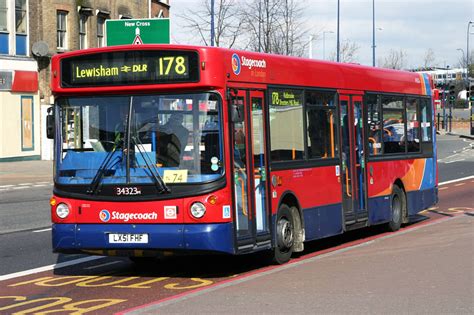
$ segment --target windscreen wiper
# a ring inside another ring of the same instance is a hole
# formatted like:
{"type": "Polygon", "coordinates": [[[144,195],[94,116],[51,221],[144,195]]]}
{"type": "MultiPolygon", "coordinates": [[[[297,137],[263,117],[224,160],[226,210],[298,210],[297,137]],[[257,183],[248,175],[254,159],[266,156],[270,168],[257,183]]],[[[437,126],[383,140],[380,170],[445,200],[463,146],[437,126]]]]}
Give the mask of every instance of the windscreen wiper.
{"type": "Polygon", "coordinates": [[[109,152],[108,152],[95,175],[95,176],[88,188],[86,192],[89,194],[94,195],[97,191],[99,185],[102,179],[102,178],[106,172],[107,168],[108,167],[113,156],[117,149],[122,147],[122,142],[120,142],[109,152]]]}
{"type": "Polygon", "coordinates": [[[155,164],[151,161],[150,157],[142,151],[142,149],[143,143],[136,137],[132,137],[131,139],[133,143],[137,148],[151,174],[153,179],[154,179],[155,185],[159,192],[160,193],[171,193],[170,189],[163,180],[158,171],[155,164]],[[150,166],[153,165],[153,167],[150,166]]]}

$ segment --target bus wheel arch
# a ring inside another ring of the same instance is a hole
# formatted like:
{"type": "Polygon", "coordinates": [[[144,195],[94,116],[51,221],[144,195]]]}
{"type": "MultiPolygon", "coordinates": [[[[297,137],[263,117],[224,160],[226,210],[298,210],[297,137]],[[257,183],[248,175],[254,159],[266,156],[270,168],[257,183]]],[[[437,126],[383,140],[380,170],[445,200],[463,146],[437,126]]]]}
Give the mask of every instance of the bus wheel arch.
{"type": "Polygon", "coordinates": [[[406,213],[406,197],[405,192],[403,188],[403,184],[398,180],[392,185],[392,193],[390,197],[390,211],[391,209],[390,217],[390,221],[386,225],[387,229],[393,232],[399,230],[401,225],[405,221],[406,213]]]}
{"type": "Polygon", "coordinates": [[[278,246],[278,225],[279,213],[282,208],[287,207],[292,219],[293,231],[294,234],[293,239],[293,245],[292,252],[300,252],[304,250],[304,246],[305,234],[303,217],[300,205],[298,200],[295,196],[293,192],[285,192],[282,196],[279,204],[276,224],[277,228],[276,235],[276,246],[278,246]]]}

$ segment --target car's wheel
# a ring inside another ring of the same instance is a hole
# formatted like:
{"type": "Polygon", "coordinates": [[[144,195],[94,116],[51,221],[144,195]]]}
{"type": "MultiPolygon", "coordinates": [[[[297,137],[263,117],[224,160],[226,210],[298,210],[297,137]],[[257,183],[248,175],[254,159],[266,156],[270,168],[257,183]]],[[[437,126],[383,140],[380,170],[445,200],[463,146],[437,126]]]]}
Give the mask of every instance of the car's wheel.
{"type": "Polygon", "coordinates": [[[404,213],[406,207],[405,202],[405,196],[403,190],[396,185],[394,185],[391,197],[391,220],[387,224],[387,229],[390,231],[395,231],[399,230],[401,225],[404,213]]]}
{"type": "Polygon", "coordinates": [[[295,239],[295,226],[293,217],[290,209],[286,204],[282,204],[278,211],[276,222],[276,242],[275,247],[273,253],[273,262],[279,264],[283,264],[289,261],[293,252],[294,243],[295,239]]]}

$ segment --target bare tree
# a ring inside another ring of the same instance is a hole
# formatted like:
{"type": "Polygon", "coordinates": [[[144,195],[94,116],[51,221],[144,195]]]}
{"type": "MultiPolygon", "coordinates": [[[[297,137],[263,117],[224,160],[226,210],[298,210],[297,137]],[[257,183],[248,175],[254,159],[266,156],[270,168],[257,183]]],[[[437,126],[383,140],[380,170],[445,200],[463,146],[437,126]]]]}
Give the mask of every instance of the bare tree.
{"type": "MultiPolygon", "coordinates": [[[[243,22],[239,15],[239,7],[237,4],[237,0],[217,0],[216,2],[214,20],[215,18],[215,24],[214,28],[215,34],[215,46],[231,48],[235,45],[241,33],[240,29],[243,22]]],[[[211,11],[210,2],[206,0],[202,0],[200,7],[199,5],[200,10],[190,9],[187,10],[182,14],[177,15],[185,21],[183,28],[188,30],[192,33],[198,33],[201,43],[207,46],[210,44],[211,22],[211,11]]]]}
{"type": "Polygon", "coordinates": [[[389,52],[388,56],[385,57],[382,64],[382,67],[387,68],[393,69],[397,69],[399,70],[405,68],[406,64],[406,62],[407,54],[401,49],[398,51],[391,49],[389,52]]]}
{"type": "Polygon", "coordinates": [[[423,58],[423,68],[426,69],[427,69],[434,66],[435,58],[434,52],[432,48],[429,48],[425,53],[424,57],[423,58]]]}
{"type": "MultiPolygon", "coordinates": [[[[357,62],[357,54],[360,48],[360,46],[355,42],[348,40],[344,40],[340,46],[340,62],[351,63],[357,62]]],[[[332,52],[329,58],[329,60],[334,61],[338,60],[337,59],[336,52],[332,52]]]]}
{"type": "Polygon", "coordinates": [[[252,50],[270,53],[274,53],[288,55],[302,56],[308,44],[304,39],[306,31],[303,25],[303,9],[300,1],[292,0],[251,0],[245,7],[242,14],[245,25],[245,29],[248,36],[248,48],[252,50]]]}

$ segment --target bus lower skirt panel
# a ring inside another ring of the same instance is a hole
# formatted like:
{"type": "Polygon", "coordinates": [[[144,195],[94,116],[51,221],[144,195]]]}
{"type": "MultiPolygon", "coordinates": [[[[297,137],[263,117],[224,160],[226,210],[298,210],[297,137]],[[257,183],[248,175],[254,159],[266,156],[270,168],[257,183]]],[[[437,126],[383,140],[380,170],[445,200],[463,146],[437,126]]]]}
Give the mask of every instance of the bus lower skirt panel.
{"type": "Polygon", "coordinates": [[[190,224],[186,225],[180,224],[53,224],[52,235],[53,233],[53,252],[67,253],[97,250],[156,250],[203,251],[220,252],[234,254],[233,232],[232,223],[223,223],[219,224],[190,224]],[[148,239],[146,243],[113,243],[109,242],[109,234],[146,234],[148,239]]]}

